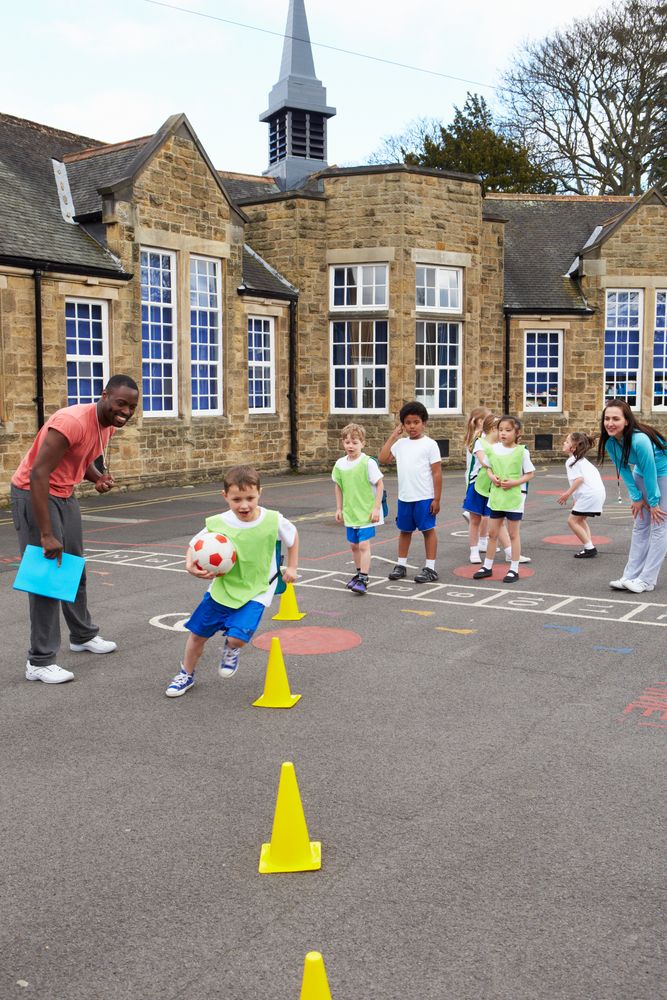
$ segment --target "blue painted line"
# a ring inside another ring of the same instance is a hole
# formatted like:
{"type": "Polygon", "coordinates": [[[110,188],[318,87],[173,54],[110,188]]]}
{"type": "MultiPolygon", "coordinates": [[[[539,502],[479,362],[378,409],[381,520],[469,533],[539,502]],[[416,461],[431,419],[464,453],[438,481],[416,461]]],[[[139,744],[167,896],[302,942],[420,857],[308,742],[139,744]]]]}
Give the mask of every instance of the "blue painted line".
{"type": "Polygon", "coordinates": [[[543,628],[553,629],[563,631],[572,634],[578,634],[582,631],[580,627],[555,624],[545,624],[543,628]]]}
{"type": "Polygon", "coordinates": [[[634,652],[634,648],[628,647],[623,647],[617,648],[601,646],[594,646],[593,649],[597,651],[602,651],[623,654],[629,654],[634,652]]]}

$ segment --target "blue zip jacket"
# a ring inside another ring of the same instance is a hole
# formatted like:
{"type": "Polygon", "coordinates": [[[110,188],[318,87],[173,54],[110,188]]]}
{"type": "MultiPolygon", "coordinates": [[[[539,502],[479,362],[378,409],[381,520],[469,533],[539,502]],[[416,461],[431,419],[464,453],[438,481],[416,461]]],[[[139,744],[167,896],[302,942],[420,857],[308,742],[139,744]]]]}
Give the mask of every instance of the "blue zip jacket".
{"type": "Polygon", "coordinates": [[[634,432],[632,436],[628,464],[621,465],[622,445],[615,438],[609,437],[605,444],[605,450],[613,461],[624,482],[633,501],[642,500],[642,494],[634,480],[630,467],[634,466],[635,472],[643,477],[649,506],[654,507],[659,506],[661,498],[657,477],[667,477],[667,451],[656,448],[650,438],[644,432],[634,432]]]}

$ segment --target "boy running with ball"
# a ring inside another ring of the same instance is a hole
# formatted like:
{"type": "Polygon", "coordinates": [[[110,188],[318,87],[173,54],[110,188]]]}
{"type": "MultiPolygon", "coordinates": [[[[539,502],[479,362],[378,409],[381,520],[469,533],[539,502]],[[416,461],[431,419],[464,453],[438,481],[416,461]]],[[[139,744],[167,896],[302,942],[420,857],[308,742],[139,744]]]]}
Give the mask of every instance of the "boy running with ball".
{"type": "Polygon", "coordinates": [[[189,547],[186,562],[186,570],[195,577],[212,581],[208,591],[185,625],[189,632],[181,668],[166,690],[167,697],[180,697],[193,686],[196,666],[210,637],[219,631],[226,637],[219,669],[220,677],[231,677],[237,671],[240,651],[251,639],[258,626],[265,608],[271,603],[277,584],[276,542],[280,540],[287,549],[287,564],[282,570],[283,579],[290,584],[297,580],[298,534],[295,526],[276,511],[259,506],[261,491],[259,472],[250,466],[236,466],[224,475],[222,494],[230,509],[206,519],[206,527],[191,540],[190,546],[201,536],[210,531],[223,534],[230,539],[236,549],[236,562],[227,574],[217,576],[196,566],[189,547]]]}

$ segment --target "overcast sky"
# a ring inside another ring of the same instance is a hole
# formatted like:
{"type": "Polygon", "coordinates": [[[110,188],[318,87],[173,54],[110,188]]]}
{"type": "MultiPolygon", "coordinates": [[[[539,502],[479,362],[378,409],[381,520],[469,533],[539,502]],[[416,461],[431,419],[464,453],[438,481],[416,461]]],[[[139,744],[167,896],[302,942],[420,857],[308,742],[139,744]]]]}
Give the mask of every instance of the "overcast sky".
{"type": "MultiPolygon", "coordinates": [[[[1,111],[113,143],[153,132],[173,113],[185,112],[215,165],[221,169],[261,174],[268,162],[268,126],[257,119],[268,106],[268,95],[279,74],[288,0],[166,0],[160,6],[142,0],[22,0],[2,5],[1,111]],[[196,12],[264,29],[260,31],[200,16],[196,12]]],[[[433,0],[414,0],[390,5],[384,0],[305,0],[317,76],[327,88],[327,102],[338,110],[329,123],[329,162],[345,165],[365,162],[386,136],[402,132],[409,121],[422,116],[449,122],[455,106],[464,104],[467,89],[484,95],[493,105],[495,84],[521,41],[541,38],[571,22],[573,15],[559,4],[527,0],[470,0],[465,4],[433,0]],[[474,81],[465,83],[377,62],[317,46],[317,42],[474,81]]],[[[606,4],[597,0],[581,0],[569,10],[583,18],[606,4]]]]}

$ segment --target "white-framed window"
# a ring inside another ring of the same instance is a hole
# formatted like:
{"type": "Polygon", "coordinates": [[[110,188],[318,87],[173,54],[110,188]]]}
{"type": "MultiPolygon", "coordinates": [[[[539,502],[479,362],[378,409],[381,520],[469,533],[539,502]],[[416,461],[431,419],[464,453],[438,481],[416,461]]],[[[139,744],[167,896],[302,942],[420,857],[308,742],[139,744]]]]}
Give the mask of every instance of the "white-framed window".
{"type": "Polygon", "coordinates": [[[462,268],[416,265],[415,301],[417,310],[438,311],[453,313],[460,313],[462,309],[462,268]]]}
{"type": "Polygon", "coordinates": [[[606,402],[612,398],[621,398],[634,408],[640,407],[641,347],[641,338],[643,307],[643,293],[640,289],[632,290],[619,289],[606,291],[606,311],[604,345],[604,397],[606,402]]]}
{"type": "Polygon", "coordinates": [[[248,407],[251,412],[275,413],[275,366],[274,317],[248,316],[248,407]]]}
{"type": "Polygon", "coordinates": [[[415,399],[423,404],[430,412],[461,412],[461,324],[456,322],[432,321],[417,321],[416,326],[416,350],[415,354],[416,374],[415,399]]]}
{"type": "Polygon", "coordinates": [[[164,250],[147,248],[140,251],[142,331],[142,406],[145,417],[169,417],[178,415],[177,381],[176,258],[174,253],[164,250]]]}
{"type": "Polygon", "coordinates": [[[524,410],[562,410],[562,352],[563,330],[525,330],[524,378],[524,410]]]}
{"type": "Polygon", "coordinates": [[[65,303],[67,399],[68,405],[93,402],[98,399],[109,377],[108,332],[108,304],[105,300],[77,298],[66,298],[65,303]]]}
{"type": "Polygon", "coordinates": [[[220,273],[220,261],[191,255],[190,260],[190,343],[192,416],[218,415],[222,413],[222,319],[220,273]]]}
{"type": "Polygon", "coordinates": [[[331,400],[331,411],[387,412],[388,336],[388,324],[386,320],[354,320],[350,321],[335,321],[331,323],[332,351],[331,400]]]}
{"type": "Polygon", "coordinates": [[[667,410],[667,290],[657,290],[656,294],[653,355],[653,409],[660,410],[667,410]]]}
{"type": "Polygon", "coordinates": [[[330,267],[330,302],[332,310],[341,309],[366,310],[371,309],[386,309],[388,301],[388,264],[360,264],[358,265],[334,266],[330,267]]]}

